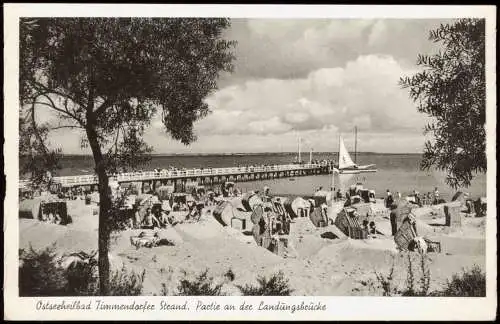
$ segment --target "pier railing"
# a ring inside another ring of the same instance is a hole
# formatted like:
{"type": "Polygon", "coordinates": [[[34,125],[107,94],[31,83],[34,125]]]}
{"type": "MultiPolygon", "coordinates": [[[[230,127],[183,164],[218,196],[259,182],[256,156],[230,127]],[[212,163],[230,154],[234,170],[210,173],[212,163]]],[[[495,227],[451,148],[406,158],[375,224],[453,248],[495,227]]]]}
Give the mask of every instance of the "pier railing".
{"type": "MultiPolygon", "coordinates": [[[[240,175],[267,172],[297,171],[304,170],[309,170],[321,168],[324,165],[311,163],[305,164],[288,164],[284,165],[254,166],[198,169],[176,170],[167,170],[135,172],[121,173],[108,176],[111,181],[124,182],[144,181],[153,180],[173,180],[182,178],[219,176],[240,175]]],[[[72,186],[78,186],[99,184],[97,175],[80,175],[78,176],[68,176],[54,177],[53,180],[56,183],[60,183],[63,187],[72,186]]],[[[29,180],[20,180],[19,186],[22,188],[29,185],[29,180]]]]}

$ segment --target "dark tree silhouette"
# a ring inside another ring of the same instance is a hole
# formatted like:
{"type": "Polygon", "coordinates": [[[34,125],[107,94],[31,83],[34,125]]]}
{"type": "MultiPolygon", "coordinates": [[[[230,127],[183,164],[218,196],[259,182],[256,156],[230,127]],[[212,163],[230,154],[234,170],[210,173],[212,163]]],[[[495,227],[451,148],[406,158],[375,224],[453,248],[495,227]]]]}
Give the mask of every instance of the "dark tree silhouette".
{"type": "Polygon", "coordinates": [[[486,139],[485,126],[486,116],[485,105],[486,97],[485,74],[485,19],[459,19],[455,23],[443,25],[430,32],[429,39],[434,42],[443,44],[442,51],[434,55],[418,55],[416,64],[424,69],[410,77],[402,77],[399,84],[404,88],[408,88],[410,97],[416,102],[418,111],[430,116],[432,120],[425,128],[425,133],[433,134],[433,139],[426,142],[421,165],[422,169],[429,169],[434,166],[447,172],[447,183],[454,188],[462,186],[468,187],[475,174],[486,171],[486,139]]]}
{"type": "Polygon", "coordinates": [[[108,192],[109,181],[108,175],[122,165],[132,165],[144,158],[151,149],[141,137],[156,113],[160,114],[167,134],[187,145],[196,139],[193,130],[193,122],[205,116],[209,111],[203,99],[214,90],[220,73],[232,70],[232,49],[234,42],[224,40],[222,33],[230,24],[229,19],[140,18],[44,18],[40,19],[22,19],[20,23],[20,119],[21,153],[30,156],[25,166],[31,169],[33,180],[40,179],[39,172],[51,169],[56,163],[59,152],[48,149],[47,134],[52,130],[60,128],[73,128],[83,130],[82,145],[87,145],[91,148],[98,178],[100,202],[99,213],[99,277],[101,296],[109,293],[109,264],[108,255],[111,224],[109,218],[112,202],[108,192]],[[57,115],[56,122],[40,124],[37,113],[43,106],[57,115]]]}

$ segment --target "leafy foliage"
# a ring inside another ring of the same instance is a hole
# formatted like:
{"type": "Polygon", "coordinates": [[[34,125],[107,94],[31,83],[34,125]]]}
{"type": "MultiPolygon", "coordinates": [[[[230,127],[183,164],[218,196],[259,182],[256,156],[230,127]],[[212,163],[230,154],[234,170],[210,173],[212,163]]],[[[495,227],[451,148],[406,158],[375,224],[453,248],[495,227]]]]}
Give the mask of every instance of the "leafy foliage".
{"type": "Polygon", "coordinates": [[[388,274],[386,275],[383,274],[376,271],[375,272],[376,279],[382,289],[383,293],[383,296],[392,296],[398,293],[397,288],[397,287],[394,282],[394,273],[395,267],[394,258],[392,264],[392,265],[388,274]]]}
{"type": "Polygon", "coordinates": [[[47,144],[48,132],[62,128],[75,129],[82,134],[81,146],[90,146],[94,158],[95,170],[99,180],[100,203],[99,220],[99,271],[102,295],[108,294],[109,286],[107,253],[109,246],[111,198],[108,192],[108,174],[117,171],[119,167],[133,168],[139,163],[147,161],[151,148],[142,137],[153,119],[159,117],[167,134],[187,145],[196,139],[192,123],[208,114],[209,110],[204,98],[216,89],[219,73],[231,70],[234,57],[231,50],[235,43],[224,39],[222,33],[230,24],[229,19],[215,18],[51,18],[20,19],[20,78],[21,154],[27,155],[26,169],[31,169],[33,179],[44,178],[37,173],[49,170],[56,164],[58,151],[50,151],[47,144]]]}
{"type": "MultiPolygon", "coordinates": [[[[99,279],[97,275],[97,261],[95,258],[95,253],[88,254],[84,252],[76,253],[84,257],[84,262],[78,262],[71,265],[66,269],[60,266],[59,259],[55,252],[55,244],[45,249],[37,251],[30,247],[28,251],[20,250],[19,284],[20,296],[27,297],[60,296],[100,296],[98,283],[99,279]]],[[[112,272],[110,283],[111,289],[109,294],[116,296],[136,296],[141,294],[145,275],[145,271],[140,275],[128,270],[123,265],[122,269],[112,272]]]]}
{"type": "Polygon", "coordinates": [[[486,278],[485,274],[480,267],[476,265],[460,274],[454,274],[450,281],[448,279],[444,289],[430,291],[430,285],[432,278],[429,268],[427,256],[424,254],[419,254],[420,258],[419,266],[420,270],[419,279],[417,279],[417,272],[414,268],[411,254],[408,254],[407,271],[407,276],[405,284],[402,289],[395,280],[394,273],[394,263],[388,275],[384,275],[376,272],[376,282],[370,281],[371,287],[382,290],[383,296],[431,297],[486,297],[486,278]]]}
{"type": "Polygon", "coordinates": [[[228,280],[231,281],[231,282],[235,280],[235,275],[232,269],[231,268],[225,273],[224,277],[228,280]]]}
{"type": "MultiPolygon", "coordinates": [[[[51,174],[61,168],[60,163],[61,153],[60,149],[56,149],[52,150],[47,147],[47,138],[49,131],[48,125],[40,125],[30,122],[29,118],[19,118],[19,148],[20,170],[21,174],[29,174],[31,181],[30,182],[32,189],[49,189],[51,184],[51,179],[47,177],[47,170],[51,174]],[[43,155],[38,153],[43,151],[43,155]]],[[[34,114],[34,110],[28,110],[26,114],[34,114]]]]}
{"type": "Polygon", "coordinates": [[[121,270],[115,271],[111,277],[110,282],[110,287],[111,287],[109,295],[114,296],[137,296],[141,294],[144,280],[145,278],[145,269],[140,275],[130,271],[128,271],[124,265],[121,270]]]}
{"type": "MultiPolygon", "coordinates": [[[[223,295],[221,291],[223,284],[215,284],[213,278],[208,276],[208,268],[202,272],[193,280],[186,277],[186,272],[184,278],[180,282],[178,288],[178,294],[176,295],[183,296],[221,296],[223,295]]],[[[166,291],[165,285],[164,287],[163,285],[162,292],[166,291]]]]}
{"type": "Polygon", "coordinates": [[[203,99],[216,88],[216,81],[221,71],[231,71],[233,56],[230,50],[235,43],[222,39],[222,31],[230,25],[228,19],[134,18],[46,18],[40,19],[22,19],[20,26],[20,98],[25,107],[37,102],[36,107],[44,106],[56,111],[65,122],[64,127],[85,128],[91,125],[97,132],[101,145],[115,148],[109,160],[127,164],[151,149],[141,138],[159,106],[162,109],[161,117],[167,132],[174,138],[187,144],[196,139],[193,133],[193,122],[207,114],[209,109],[203,99]]]}
{"type": "Polygon", "coordinates": [[[415,271],[413,266],[413,262],[410,254],[408,254],[407,275],[406,288],[402,292],[402,296],[429,296],[430,283],[431,279],[431,275],[428,264],[426,254],[420,254],[420,268],[421,274],[420,279],[417,284],[415,281],[415,271]]]}
{"type": "Polygon", "coordinates": [[[241,286],[237,285],[235,286],[246,296],[288,296],[294,291],[289,286],[289,280],[285,277],[283,272],[279,270],[279,272],[272,275],[269,279],[264,276],[259,276],[257,279],[258,285],[256,286],[245,284],[245,286],[241,286]]]}
{"type": "Polygon", "coordinates": [[[431,122],[426,126],[424,132],[433,134],[433,140],[426,141],[421,168],[428,169],[435,165],[438,169],[447,171],[448,175],[446,181],[451,187],[469,186],[475,173],[486,171],[485,130],[486,113],[485,108],[486,93],[485,76],[485,19],[459,19],[455,23],[442,25],[437,29],[430,32],[429,39],[434,42],[442,44],[443,50],[434,55],[418,55],[416,64],[424,69],[410,77],[404,77],[400,79],[400,85],[404,88],[408,88],[410,97],[416,102],[418,111],[427,115],[431,118],[431,122]]]}
{"type": "Polygon", "coordinates": [[[486,274],[476,265],[468,270],[464,270],[462,274],[454,274],[451,280],[448,280],[446,287],[440,294],[441,296],[452,297],[486,297],[486,274]]]}
{"type": "Polygon", "coordinates": [[[97,268],[97,261],[95,258],[96,252],[89,254],[83,252],[78,253],[84,257],[84,262],[76,262],[66,269],[66,276],[68,284],[67,287],[67,294],[73,296],[89,296],[98,295],[98,281],[96,272],[97,268]]]}
{"type": "Polygon", "coordinates": [[[19,269],[19,295],[24,297],[45,296],[61,296],[65,295],[66,287],[68,283],[63,270],[57,267],[55,248],[56,247],[52,246],[38,252],[31,247],[26,251],[22,249],[19,252],[21,262],[19,269]]]}

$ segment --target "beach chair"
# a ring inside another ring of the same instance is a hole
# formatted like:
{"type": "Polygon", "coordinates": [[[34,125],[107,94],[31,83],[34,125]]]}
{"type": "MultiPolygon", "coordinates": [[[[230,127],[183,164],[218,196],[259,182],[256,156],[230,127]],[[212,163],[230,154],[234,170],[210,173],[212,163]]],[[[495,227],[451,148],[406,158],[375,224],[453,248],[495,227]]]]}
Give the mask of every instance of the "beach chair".
{"type": "Polygon", "coordinates": [[[272,202],[274,209],[274,210],[277,214],[285,216],[287,212],[286,211],[283,205],[280,201],[274,200],[272,202]]]}
{"type": "Polygon", "coordinates": [[[338,215],[335,220],[335,225],[347,236],[353,239],[366,239],[368,236],[368,231],[364,228],[363,228],[358,216],[355,213],[355,209],[348,207],[342,210],[338,215]]]}
{"type": "Polygon", "coordinates": [[[406,218],[394,236],[395,243],[400,251],[408,251],[411,243],[416,236],[417,238],[417,232],[416,227],[414,221],[410,218],[406,218]]]}

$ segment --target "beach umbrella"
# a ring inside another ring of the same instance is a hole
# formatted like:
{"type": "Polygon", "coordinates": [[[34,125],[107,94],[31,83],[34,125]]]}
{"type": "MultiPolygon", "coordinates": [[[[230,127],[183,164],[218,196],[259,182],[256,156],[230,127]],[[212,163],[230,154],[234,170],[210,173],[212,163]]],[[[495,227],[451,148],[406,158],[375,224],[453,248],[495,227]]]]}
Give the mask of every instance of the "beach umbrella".
{"type": "Polygon", "coordinates": [[[296,197],[291,203],[291,208],[295,215],[300,217],[301,215],[301,211],[308,211],[311,207],[311,203],[303,198],[301,197],[296,197]]]}
{"type": "Polygon", "coordinates": [[[222,225],[224,226],[228,226],[231,224],[231,220],[234,216],[233,206],[232,206],[230,202],[226,201],[222,201],[224,202],[219,203],[214,209],[212,213],[213,217],[222,225]]]}
{"type": "Polygon", "coordinates": [[[37,197],[33,199],[26,199],[19,202],[19,217],[21,218],[36,219],[40,219],[41,205],[42,201],[43,203],[43,198],[39,197],[37,197]]]}
{"type": "Polygon", "coordinates": [[[110,181],[109,182],[109,186],[112,190],[116,190],[118,189],[120,185],[119,185],[118,181],[112,180],[110,181]]]}
{"type": "Polygon", "coordinates": [[[90,197],[91,202],[94,203],[99,204],[100,200],[100,198],[99,193],[94,191],[95,192],[93,192],[89,195],[90,197]]]}
{"type": "Polygon", "coordinates": [[[241,199],[241,203],[247,212],[248,211],[253,211],[256,206],[264,204],[263,203],[262,199],[256,194],[251,192],[243,195],[241,199]]]}

